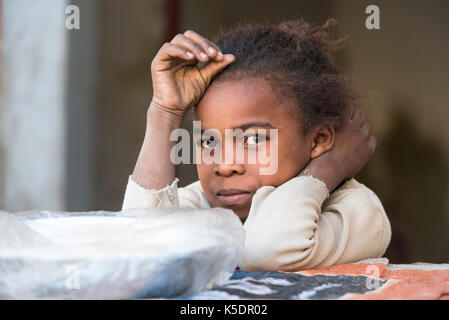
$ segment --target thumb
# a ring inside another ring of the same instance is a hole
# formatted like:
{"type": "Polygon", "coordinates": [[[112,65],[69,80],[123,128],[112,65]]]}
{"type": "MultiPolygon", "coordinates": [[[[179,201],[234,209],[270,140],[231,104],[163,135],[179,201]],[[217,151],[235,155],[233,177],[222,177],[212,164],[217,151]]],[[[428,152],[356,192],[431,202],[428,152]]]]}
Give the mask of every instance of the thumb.
{"type": "Polygon", "coordinates": [[[235,61],[235,56],[231,54],[224,54],[224,59],[221,61],[216,61],[214,60],[210,62],[204,67],[200,70],[201,73],[203,78],[206,83],[206,86],[208,86],[214,77],[222,70],[228,65],[235,61]]]}

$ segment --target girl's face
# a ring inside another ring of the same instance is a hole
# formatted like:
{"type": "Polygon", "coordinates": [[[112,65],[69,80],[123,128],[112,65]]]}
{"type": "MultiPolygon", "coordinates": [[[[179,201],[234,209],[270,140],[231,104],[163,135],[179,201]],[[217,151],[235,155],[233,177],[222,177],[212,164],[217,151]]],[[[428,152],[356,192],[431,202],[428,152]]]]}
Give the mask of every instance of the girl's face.
{"type": "Polygon", "coordinates": [[[258,188],[265,186],[278,186],[299,174],[309,161],[312,148],[313,140],[311,136],[304,136],[297,117],[293,116],[277,98],[267,79],[259,78],[248,78],[235,81],[212,82],[195,110],[195,119],[201,121],[201,131],[211,129],[220,131],[222,142],[216,137],[212,140],[204,137],[199,144],[200,152],[213,155],[217,148],[221,149],[221,161],[209,164],[202,161],[196,165],[202,188],[211,204],[215,207],[231,208],[240,218],[244,222],[248,216],[253,196],[258,188]],[[275,135],[270,133],[270,129],[277,129],[277,172],[267,175],[260,175],[261,169],[271,167],[267,163],[259,159],[248,161],[247,154],[257,146],[261,151],[272,163],[275,150],[275,135]],[[236,161],[237,157],[239,144],[236,138],[225,134],[225,129],[236,129],[241,128],[246,137],[243,141],[244,161],[236,161]],[[265,135],[254,135],[261,129],[265,129],[265,135]],[[234,159],[226,163],[225,159],[234,159]]]}

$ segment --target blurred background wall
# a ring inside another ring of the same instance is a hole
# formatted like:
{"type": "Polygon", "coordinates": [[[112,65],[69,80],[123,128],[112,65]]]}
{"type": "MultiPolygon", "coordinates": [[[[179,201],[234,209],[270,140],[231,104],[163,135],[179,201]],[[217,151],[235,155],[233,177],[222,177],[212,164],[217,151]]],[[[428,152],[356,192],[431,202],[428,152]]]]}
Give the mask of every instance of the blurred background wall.
{"type": "MultiPolygon", "coordinates": [[[[378,139],[378,149],[368,164],[356,178],[376,192],[382,201],[392,224],[393,238],[386,255],[392,263],[427,262],[449,262],[449,129],[447,123],[449,116],[449,43],[446,38],[449,31],[449,2],[442,0],[423,1],[349,0],[290,1],[284,0],[271,1],[139,0],[0,0],[1,20],[0,50],[1,57],[0,208],[12,212],[36,209],[76,211],[105,210],[120,210],[128,177],[132,172],[144,135],[146,109],[151,100],[150,63],[160,46],[178,33],[191,29],[211,39],[221,27],[230,27],[240,21],[273,22],[300,17],[322,25],[328,17],[337,18],[334,37],[349,35],[350,40],[347,47],[339,52],[338,61],[342,68],[353,75],[355,89],[361,95],[360,104],[366,112],[373,133],[378,139]],[[365,7],[375,3],[380,9],[380,30],[366,30],[365,25],[365,7]],[[71,3],[80,8],[80,30],[66,30],[66,8],[71,3]]],[[[197,179],[195,165],[180,165],[176,170],[183,186],[197,179]]],[[[183,125],[190,128],[188,118],[183,125]]]]}

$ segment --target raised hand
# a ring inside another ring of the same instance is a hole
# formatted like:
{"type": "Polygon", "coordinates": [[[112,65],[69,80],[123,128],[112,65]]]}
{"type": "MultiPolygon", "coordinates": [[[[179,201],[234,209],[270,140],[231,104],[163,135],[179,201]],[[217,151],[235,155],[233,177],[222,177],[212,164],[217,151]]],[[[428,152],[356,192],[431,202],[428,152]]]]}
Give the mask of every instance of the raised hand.
{"type": "Polygon", "coordinates": [[[151,66],[151,72],[153,84],[153,99],[152,104],[155,108],[159,108],[176,116],[182,118],[188,110],[199,102],[213,78],[223,69],[236,59],[232,54],[223,54],[217,45],[193,31],[189,30],[181,34],[176,35],[171,41],[166,43],[162,46],[153,60],[151,66]],[[198,67],[198,62],[204,63],[210,60],[203,68],[198,67]]]}
{"type": "Polygon", "coordinates": [[[369,160],[373,154],[377,145],[376,138],[369,133],[369,125],[365,118],[365,112],[360,108],[356,106],[353,110],[352,115],[347,124],[342,130],[336,133],[335,143],[333,148],[330,153],[334,159],[339,165],[341,169],[342,177],[344,180],[352,178],[362,169],[369,160]]]}
{"type": "Polygon", "coordinates": [[[236,59],[232,54],[222,54],[219,48],[213,43],[193,31],[187,31],[183,34],[179,34],[170,42],[165,43],[160,49],[151,64],[151,72],[153,84],[153,98],[147,112],[147,126],[144,140],[132,176],[133,180],[143,187],[151,189],[160,189],[172,183],[175,177],[175,167],[170,158],[170,151],[174,144],[170,139],[171,132],[180,127],[182,119],[188,110],[199,102],[213,78],[223,69],[236,59]],[[199,68],[199,61],[204,67],[199,68]]]}
{"type": "Polygon", "coordinates": [[[335,140],[332,149],[311,160],[299,175],[311,175],[319,179],[325,183],[330,193],[343,181],[354,177],[365,165],[369,160],[374,152],[376,147],[376,138],[369,133],[369,126],[366,120],[364,110],[355,106],[352,110],[351,115],[346,124],[341,130],[335,133],[335,140]]]}

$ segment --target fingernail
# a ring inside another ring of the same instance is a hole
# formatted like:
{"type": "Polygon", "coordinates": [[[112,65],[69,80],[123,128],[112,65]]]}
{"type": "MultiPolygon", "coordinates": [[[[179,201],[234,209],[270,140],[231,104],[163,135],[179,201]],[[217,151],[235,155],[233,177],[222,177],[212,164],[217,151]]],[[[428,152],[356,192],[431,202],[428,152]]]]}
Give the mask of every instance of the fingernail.
{"type": "Polygon", "coordinates": [[[221,56],[219,57],[223,56],[222,52],[220,52],[222,51],[218,52],[218,56],[221,56]]]}
{"type": "Polygon", "coordinates": [[[191,52],[187,52],[186,54],[189,58],[193,58],[194,56],[191,52]]]}
{"type": "Polygon", "coordinates": [[[209,47],[208,50],[210,54],[214,54],[215,52],[215,50],[211,47],[209,47]]]}
{"type": "Polygon", "coordinates": [[[205,53],[201,52],[200,55],[201,58],[203,59],[207,58],[207,55],[205,53]]]}

